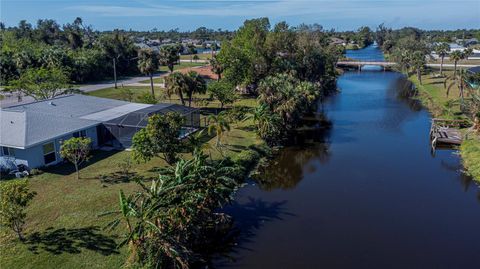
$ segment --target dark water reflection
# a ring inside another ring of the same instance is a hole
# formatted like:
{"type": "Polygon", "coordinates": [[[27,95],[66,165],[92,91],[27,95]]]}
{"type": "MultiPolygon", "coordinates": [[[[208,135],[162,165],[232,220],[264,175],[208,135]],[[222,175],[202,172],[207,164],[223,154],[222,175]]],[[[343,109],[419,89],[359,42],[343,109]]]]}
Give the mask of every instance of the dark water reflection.
{"type": "MultiPolygon", "coordinates": [[[[348,72],[340,77],[338,83],[341,93],[326,100],[320,108],[331,123],[330,128],[308,131],[299,140],[301,145],[284,149],[258,177],[258,184],[252,184],[240,190],[233,206],[227,210],[235,217],[239,233],[231,254],[234,260],[220,259],[215,263],[217,267],[248,268],[480,268],[480,194],[478,185],[461,173],[462,165],[455,150],[442,150],[431,156],[428,134],[430,125],[430,114],[410,98],[410,85],[399,73],[373,71],[368,72],[348,72]]],[[[369,48],[365,53],[379,54],[378,50],[369,48]]]]}

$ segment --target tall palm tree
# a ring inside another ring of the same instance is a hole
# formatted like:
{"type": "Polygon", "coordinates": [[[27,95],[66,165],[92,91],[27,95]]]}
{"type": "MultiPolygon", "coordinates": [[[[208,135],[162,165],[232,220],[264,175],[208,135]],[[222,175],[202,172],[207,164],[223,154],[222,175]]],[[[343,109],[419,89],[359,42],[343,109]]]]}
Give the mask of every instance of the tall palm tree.
{"type": "Polygon", "coordinates": [[[421,73],[426,63],[425,55],[420,51],[416,51],[412,54],[411,59],[411,64],[414,69],[415,69],[417,77],[417,78],[422,86],[422,80],[421,73]]]}
{"type": "Polygon", "coordinates": [[[156,52],[151,49],[142,49],[138,51],[138,67],[140,71],[144,74],[149,76],[150,77],[150,81],[151,91],[152,96],[156,96],[154,94],[153,73],[158,70],[159,65],[158,62],[158,56],[156,52]]]}
{"type": "Polygon", "coordinates": [[[454,75],[458,74],[457,73],[457,65],[460,60],[464,59],[465,55],[462,51],[456,50],[457,51],[453,51],[450,55],[449,58],[454,61],[454,75]]]}
{"type": "Polygon", "coordinates": [[[204,94],[205,93],[207,89],[206,82],[198,73],[194,71],[191,71],[187,73],[186,77],[188,86],[187,89],[188,105],[190,107],[191,107],[192,97],[194,93],[200,94],[204,94]]]}
{"type": "Polygon", "coordinates": [[[182,104],[183,105],[185,105],[185,101],[183,95],[184,92],[188,92],[189,84],[185,75],[179,72],[175,72],[166,77],[165,78],[165,83],[166,93],[169,97],[173,94],[177,94],[179,97],[182,104]]]}
{"type": "Polygon", "coordinates": [[[480,132],[480,87],[474,88],[472,87],[469,89],[470,93],[470,97],[466,103],[466,105],[468,109],[473,122],[473,124],[472,129],[476,131],[476,132],[480,132]]]}
{"type": "Polygon", "coordinates": [[[440,70],[440,74],[442,77],[443,73],[443,69],[444,59],[446,55],[447,57],[449,50],[450,52],[450,46],[446,43],[443,42],[438,44],[434,47],[435,54],[436,53],[441,60],[440,70]]]}
{"type": "Polygon", "coordinates": [[[179,50],[177,46],[165,46],[160,48],[159,59],[161,65],[163,65],[167,66],[171,73],[173,72],[175,63],[177,63],[179,59],[179,50]]]}
{"type": "Polygon", "coordinates": [[[211,44],[211,52],[212,54],[211,53],[212,58],[214,57],[218,48],[218,46],[216,42],[215,42],[211,44]]]}
{"type": "Polygon", "coordinates": [[[230,125],[226,116],[223,112],[222,112],[217,115],[210,115],[208,118],[209,122],[208,133],[209,135],[213,133],[213,131],[215,131],[216,137],[216,144],[217,148],[220,145],[221,139],[226,131],[230,131],[230,125]]]}
{"type": "Polygon", "coordinates": [[[459,96],[463,103],[464,97],[464,93],[466,89],[473,89],[469,82],[470,76],[466,71],[462,69],[463,70],[459,70],[459,72],[455,73],[451,76],[447,77],[444,82],[444,87],[446,87],[447,89],[446,93],[447,97],[448,97],[450,89],[454,86],[456,85],[458,87],[459,91],[459,96]],[[447,83],[450,81],[451,82],[447,87],[447,83]]]}
{"type": "Polygon", "coordinates": [[[190,42],[187,46],[188,53],[190,56],[190,61],[193,62],[193,55],[197,53],[195,45],[191,43],[190,42]]]}
{"type": "Polygon", "coordinates": [[[411,54],[408,50],[399,48],[398,48],[393,51],[392,55],[396,62],[397,62],[401,69],[402,73],[406,73],[408,76],[410,66],[411,58],[411,54]]]}

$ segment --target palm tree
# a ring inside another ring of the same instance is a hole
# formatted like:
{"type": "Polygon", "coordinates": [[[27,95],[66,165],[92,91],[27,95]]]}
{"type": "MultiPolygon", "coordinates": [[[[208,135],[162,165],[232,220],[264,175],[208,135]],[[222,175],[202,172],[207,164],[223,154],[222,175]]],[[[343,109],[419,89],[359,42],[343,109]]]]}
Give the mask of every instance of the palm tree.
{"type": "Polygon", "coordinates": [[[218,48],[218,46],[216,42],[215,42],[211,44],[211,51],[212,55],[211,53],[212,59],[216,53],[216,51],[218,48]]]}
{"type": "MultiPolygon", "coordinates": [[[[190,252],[179,238],[172,235],[176,231],[169,225],[175,225],[180,228],[186,220],[177,212],[171,212],[183,210],[182,205],[177,203],[169,194],[176,193],[182,189],[192,189],[192,182],[186,181],[197,178],[191,177],[192,160],[188,161],[181,160],[177,164],[175,171],[172,176],[166,175],[160,175],[159,179],[153,180],[150,187],[145,186],[140,182],[137,183],[142,187],[143,191],[132,194],[127,197],[121,190],[119,201],[120,206],[119,210],[107,212],[100,215],[101,216],[113,214],[121,215],[108,224],[107,228],[114,230],[120,223],[124,222],[127,227],[127,233],[124,240],[120,242],[119,247],[129,244],[130,256],[128,260],[138,262],[141,266],[145,261],[145,256],[154,253],[157,264],[156,268],[162,268],[164,263],[168,263],[179,264],[174,268],[188,268],[188,261],[192,258],[190,252]],[[167,229],[169,232],[162,232],[167,229]]],[[[195,208],[190,205],[190,209],[195,208]]],[[[181,198],[186,199],[183,195],[181,198]]]]}
{"type": "Polygon", "coordinates": [[[222,112],[217,115],[210,115],[208,118],[209,122],[208,133],[210,136],[215,130],[216,138],[216,144],[217,148],[220,145],[221,139],[224,134],[226,131],[230,131],[230,125],[227,119],[227,118],[223,112],[222,112]]]}
{"type": "Polygon", "coordinates": [[[203,128],[202,130],[188,136],[187,143],[188,146],[192,153],[194,153],[201,150],[203,148],[201,147],[205,147],[209,144],[208,143],[204,143],[204,139],[205,131],[203,128]]]}
{"type": "Polygon", "coordinates": [[[406,73],[408,76],[410,66],[411,58],[411,54],[408,50],[399,48],[398,48],[394,50],[392,54],[393,57],[401,68],[402,73],[406,73]]]}
{"type": "Polygon", "coordinates": [[[260,105],[255,108],[253,115],[247,116],[246,120],[247,119],[251,118],[256,125],[257,129],[257,134],[269,144],[274,139],[280,135],[281,131],[281,119],[277,114],[273,114],[268,108],[268,106],[264,105],[260,105]]]}
{"type": "Polygon", "coordinates": [[[464,70],[460,70],[459,72],[455,73],[451,76],[447,77],[444,82],[444,87],[448,88],[446,93],[447,97],[448,97],[450,89],[454,86],[456,85],[458,87],[459,91],[459,96],[463,103],[464,95],[464,91],[467,89],[473,89],[471,85],[468,83],[470,78],[470,75],[464,70]],[[447,86],[448,81],[451,81],[451,83],[447,86]]]}
{"type": "Polygon", "coordinates": [[[190,108],[191,107],[192,97],[194,93],[200,94],[204,94],[205,93],[207,89],[206,82],[198,73],[194,71],[191,71],[187,73],[186,77],[188,86],[187,89],[187,95],[189,102],[188,104],[190,108]]]}
{"type": "Polygon", "coordinates": [[[179,72],[175,72],[166,77],[165,78],[165,83],[166,93],[169,97],[173,94],[177,94],[179,97],[182,104],[183,105],[185,105],[185,101],[183,95],[184,92],[188,92],[189,84],[185,75],[179,72]]]}
{"type": "Polygon", "coordinates": [[[207,227],[210,229],[222,223],[222,214],[215,213],[215,209],[219,208],[232,201],[234,192],[237,187],[235,180],[228,175],[233,175],[233,168],[225,166],[222,162],[208,162],[206,155],[197,150],[189,160],[180,159],[174,166],[162,169],[158,178],[153,180],[150,187],[138,180],[141,190],[126,196],[121,190],[120,195],[120,209],[102,214],[103,215],[116,214],[120,217],[111,222],[106,226],[113,229],[123,222],[127,227],[126,236],[121,245],[128,244],[130,252],[129,260],[139,263],[140,267],[157,268],[189,268],[198,258],[192,249],[205,243],[205,231],[207,227]]]}
{"type": "Polygon", "coordinates": [[[421,85],[422,85],[422,80],[421,73],[426,63],[425,56],[421,51],[416,51],[412,54],[411,59],[411,64],[414,69],[415,69],[417,75],[417,79],[418,79],[421,85]]]}
{"type": "Polygon", "coordinates": [[[151,92],[152,96],[156,96],[154,94],[153,73],[158,70],[159,65],[158,64],[158,56],[156,52],[155,52],[151,49],[142,49],[138,51],[138,67],[140,71],[141,72],[146,75],[150,76],[150,80],[151,92]]]}
{"type": "Polygon", "coordinates": [[[129,51],[131,51],[133,44],[130,38],[118,30],[114,30],[112,34],[104,36],[98,40],[100,45],[100,46],[107,56],[112,59],[113,65],[113,70],[115,89],[117,89],[117,66],[121,60],[125,58],[125,57],[129,58],[129,51]]]}
{"type": "Polygon", "coordinates": [[[210,59],[210,63],[211,69],[216,75],[217,73],[217,80],[219,80],[221,79],[221,75],[223,72],[223,66],[218,59],[216,55],[210,59]]]}
{"type": "Polygon", "coordinates": [[[434,47],[435,53],[439,56],[441,60],[440,70],[440,74],[442,77],[443,73],[443,69],[444,59],[446,55],[447,57],[449,50],[450,52],[450,47],[447,43],[441,42],[443,43],[438,44],[434,47]]]}
{"type": "Polygon", "coordinates": [[[465,55],[464,53],[458,50],[455,51],[454,51],[450,54],[449,58],[454,61],[454,75],[456,75],[457,71],[457,64],[460,60],[464,59],[465,55]]]}
{"type": "Polygon", "coordinates": [[[165,46],[160,49],[159,58],[160,64],[163,65],[167,66],[171,73],[173,72],[175,63],[179,60],[179,50],[177,46],[165,46]]]}
{"type": "Polygon", "coordinates": [[[192,63],[193,61],[193,55],[197,53],[196,48],[194,44],[191,43],[187,45],[188,53],[190,55],[190,59],[192,63]]]}
{"type": "Polygon", "coordinates": [[[468,109],[472,119],[473,123],[472,129],[475,131],[480,132],[480,87],[475,88],[471,87],[470,88],[470,97],[466,103],[466,105],[468,109]]]}

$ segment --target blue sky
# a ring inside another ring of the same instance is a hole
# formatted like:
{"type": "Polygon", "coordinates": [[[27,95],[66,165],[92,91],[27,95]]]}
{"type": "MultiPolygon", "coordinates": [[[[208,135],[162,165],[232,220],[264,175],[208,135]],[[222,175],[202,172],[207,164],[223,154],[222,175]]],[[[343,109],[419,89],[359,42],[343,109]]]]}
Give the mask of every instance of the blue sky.
{"type": "Polygon", "coordinates": [[[174,1],[156,0],[51,0],[47,1],[33,0],[0,0],[0,19],[9,26],[16,25],[22,18],[34,23],[38,19],[44,18],[55,19],[61,24],[72,21],[78,16],[96,29],[103,30],[118,28],[124,29],[149,30],[154,28],[165,30],[176,28],[183,30],[193,30],[200,26],[205,26],[209,28],[236,29],[246,19],[266,16],[270,18],[272,23],[284,20],[291,25],[297,25],[302,22],[309,23],[318,23],[329,29],[345,30],[356,29],[364,24],[373,27],[383,22],[390,27],[397,28],[405,26],[413,26],[426,29],[480,28],[480,0],[453,0],[449,1],[439,0],[285,0],[254,0],[246,1],[224,0],[178,0],[174,1]]]}

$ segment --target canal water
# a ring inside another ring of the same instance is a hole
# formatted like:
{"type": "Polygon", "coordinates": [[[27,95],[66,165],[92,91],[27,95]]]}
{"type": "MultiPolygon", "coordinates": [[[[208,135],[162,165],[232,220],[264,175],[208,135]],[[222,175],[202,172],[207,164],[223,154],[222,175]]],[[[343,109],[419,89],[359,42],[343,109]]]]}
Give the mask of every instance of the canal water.
{"type": "MultiPolygon", "coordinates": [[[[325,100],[318,108],[331,123],[330,128],[321,128],[311,134],[306,144],[286,148],[261,172],[259,183],[248,185],[239,191],[235,202],[227,211],[234,216],[239,233],[230,258],[219,259],[215,266],[221,268],[289,268],[480,268],[480,189],[471,179],[461,173],[462,166],[456,150],[441,150],[431,154],[428,135],[431,115],[408,96],[410,85],[399,73],[378,71],[373,67],[357,71],[347,72],[337,79],[340,93],[325,100]]],[[[382,60],[383,56],[378,48],[372,46],[365,49],[347,52],[348,57],[359,59],[382,60]]]]}

